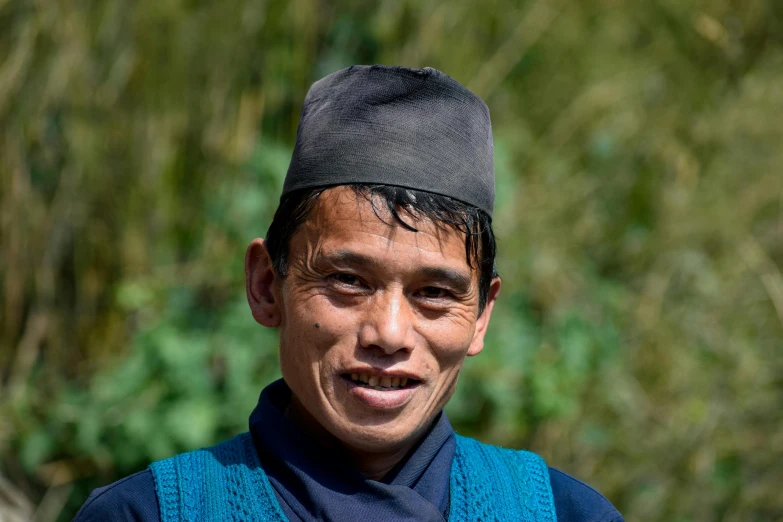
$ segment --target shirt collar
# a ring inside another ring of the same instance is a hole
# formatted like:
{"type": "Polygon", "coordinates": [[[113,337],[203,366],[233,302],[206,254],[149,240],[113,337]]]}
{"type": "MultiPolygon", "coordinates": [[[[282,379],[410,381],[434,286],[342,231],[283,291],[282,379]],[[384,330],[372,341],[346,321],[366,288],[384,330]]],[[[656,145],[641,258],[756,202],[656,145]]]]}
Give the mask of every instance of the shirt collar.
{"type": "Polygon", "coordinates": [[[283,414],[290,401],[291,390],[282,379],[266,387],[263,391],[249,421],[251,433],[261,461],[281,504],[289,517],[307,522],[319,519],[339,517],[348,512],[355,514],[371,507],[375,515],[380,516],[387,510],[392,514],[399,514],[401,505],[425,520],[437,520],[434,515],[441,515],[444,520],[448,511],[450,472],[456,446],[454,433],[445,412],[441,412],[427,435],[380,481],[368,479],[345,465],[334,450],[326,450],[312,437],[283,414]],[[431,518],[423,518],[423,513],[431,513],[431,518]]]}

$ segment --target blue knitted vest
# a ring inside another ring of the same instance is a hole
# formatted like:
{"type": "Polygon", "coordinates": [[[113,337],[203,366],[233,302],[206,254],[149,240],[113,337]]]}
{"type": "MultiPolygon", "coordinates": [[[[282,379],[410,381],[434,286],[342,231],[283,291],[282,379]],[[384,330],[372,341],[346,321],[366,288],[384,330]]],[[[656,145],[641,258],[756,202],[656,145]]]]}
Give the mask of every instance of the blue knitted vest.
{"type": "MultiPolygon", "coordinates": [[[[285,522],[286,518],[279,505],[271,485],[261,466],[250,433],[244,433],[216,446],[178,455],[151,465],[158,497],[162,522],[228,521],[257,522],[266,521],[285,522]]],[[[469,438],[457,436],[456,450],[450,478],[450,522],[474,522],[479,521],[556,522],[555,507],[546,464],[540,457],[530,452],[506,449],[481,443],[469,438]]]]}

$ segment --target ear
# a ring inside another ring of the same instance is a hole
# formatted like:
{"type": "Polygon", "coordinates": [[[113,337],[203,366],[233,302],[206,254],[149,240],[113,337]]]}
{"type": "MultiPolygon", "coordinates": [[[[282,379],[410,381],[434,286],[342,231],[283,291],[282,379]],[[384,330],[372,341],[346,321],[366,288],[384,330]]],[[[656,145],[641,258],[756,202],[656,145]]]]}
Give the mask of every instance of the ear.
{"type": "Polygon", "coordinates": [[[254,319],[260,324],[267,327],[278,327],[281,322],[281,314],[279,298],[275,288],[278,278],[274,270],[272,261],[263,239],[254,239],[247,249],[245,260],[246,290],[248,302],[254,319]]]}
{"type": "Polygon", "coordinates": [[[498,277],[492,279],[490,286],[486,304],[482,314],[477,318],[476,328],[472,342],[467,353],[468,356],[474,356],[480,353],[484,347],[484,339],[489,323],[493,308],[501,289],[501,279],[498,277]]]}

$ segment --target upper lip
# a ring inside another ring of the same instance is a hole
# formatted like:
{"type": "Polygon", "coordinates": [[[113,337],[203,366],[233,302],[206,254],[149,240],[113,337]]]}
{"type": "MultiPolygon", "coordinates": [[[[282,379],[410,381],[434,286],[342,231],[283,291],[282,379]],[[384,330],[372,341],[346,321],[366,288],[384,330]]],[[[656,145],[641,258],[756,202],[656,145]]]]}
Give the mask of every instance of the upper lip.
{"type": "Polygon", "coordinates": [[[407,378],[411,380],[421,381],[422,379],[417,374],[404,370],[382,369],[379,368],[362,366],[363,367],[353,367],[340,373],[343,374],[366,374],[381,377],[388,377],[392,378],[396,377],[403,378],[407,378]]]}

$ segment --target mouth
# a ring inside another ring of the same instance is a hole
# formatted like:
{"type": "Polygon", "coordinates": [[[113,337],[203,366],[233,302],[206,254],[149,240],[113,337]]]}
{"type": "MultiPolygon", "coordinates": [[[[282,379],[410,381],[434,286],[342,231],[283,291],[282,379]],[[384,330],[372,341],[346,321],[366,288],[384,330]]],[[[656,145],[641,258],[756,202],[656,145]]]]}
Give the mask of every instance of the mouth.
{"type": "Polygon", "coordinates": [[[375,410],[397,411],[413,401],[421,382],[407,374],[397,374],[389,372],[377,373],[359,371],[355,373],[351,372],[342,374],[341,376],[346,385],[348,394],[365,405],[375,410]]]}
{"type": "Polygon", "coordinates": [[[421,381],[407,376],[395,375],[380,375],[368,373],[345,373],[340,376],[361,388],[372,389],[378,391],[390,391],[401,390],[417,386],[421,381]]]}

